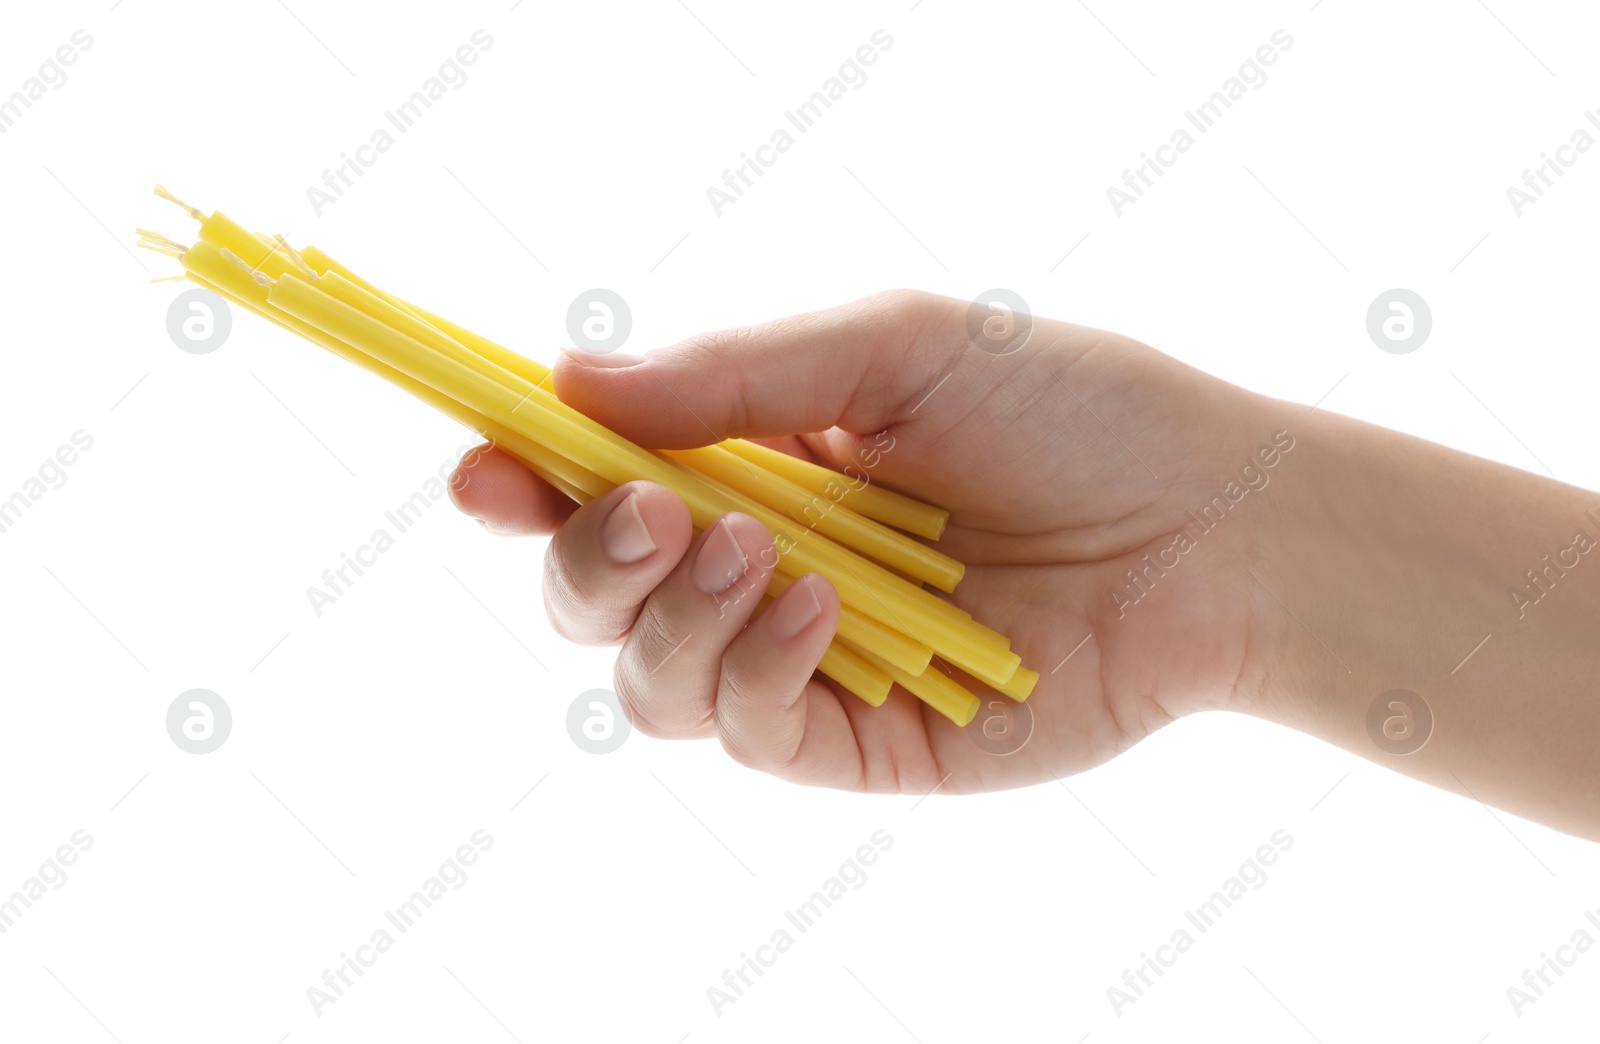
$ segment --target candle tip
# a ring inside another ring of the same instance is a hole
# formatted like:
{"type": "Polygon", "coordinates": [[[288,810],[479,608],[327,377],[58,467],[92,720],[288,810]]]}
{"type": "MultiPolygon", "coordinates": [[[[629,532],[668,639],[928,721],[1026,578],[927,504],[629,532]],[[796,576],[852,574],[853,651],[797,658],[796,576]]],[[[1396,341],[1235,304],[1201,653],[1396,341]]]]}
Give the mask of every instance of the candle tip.
{"type": "Polygon", "coordinates": [[[203,221],[207,218],[203,212],[179,199],[163,186],[157,183],[153,193],[158,197],[168,201],[180,207],[191,217],[198,221],[203,221]]]}
{"type": "Polygon", "coordinates": [[[150,250],[180,260],[187,251],[189,247],[154,231],[143,229],[134,229],[139,238],[136,245],[141,248],[150,250]]]}
{"type": "Polygon", "coordinates": [[[275,280],[256,268],[251,266],[230,249],[224,247],[218,252],[223,259],[244,269],[259,285],[269,287],[275,284],[275,280]]]}
{"type": "Polygon", "coordinates": [[[298,250],[291,246],[282,234],[276,234],[273,238],[275,242],[274,249],[281,249],[288,257],[297,270],[310,282],[315,283],[319,278],[318,274],[305,260],[298,250]]]}

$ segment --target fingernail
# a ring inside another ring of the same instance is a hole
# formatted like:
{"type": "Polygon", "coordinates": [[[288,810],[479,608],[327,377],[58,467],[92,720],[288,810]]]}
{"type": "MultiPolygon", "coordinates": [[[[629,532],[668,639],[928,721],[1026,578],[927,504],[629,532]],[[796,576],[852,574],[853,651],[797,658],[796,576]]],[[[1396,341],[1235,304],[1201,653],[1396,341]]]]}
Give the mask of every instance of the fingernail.
{"type": "Polygon", "coordinates": [[[794,637],[808,626],[821,614],[822,608],[808,579],[801,578],[779,597],[765,614],[772,637],[779,642],[784,642],[794,637]]]}
{"type": "Polygon", "coordinates": [[[604,549],[609,557],[618,564],[625,565],[637,562],[655,552],[657,548],[648,531],[637,504],[637,494],[631,492],[624,501],[613,509],[602,525],[601,540],[604,549]]]}
{"type": "Polygon", "coordinates": [[[691,579],[695,587],[705,594],[717,594],[730,587],[746,568],[747,559],[726,520],[718,520],[703,541],[691,571],[691,579]]]}
{"type": "Polygon", "coordinates": [[[619,352],[614,352],[601,354],[586,352],[573,347],[565,347],[560,350],[566,355],[584,366],[602,368],[624,368],[636,365],[644,361],[643,357],[619,352]]]}

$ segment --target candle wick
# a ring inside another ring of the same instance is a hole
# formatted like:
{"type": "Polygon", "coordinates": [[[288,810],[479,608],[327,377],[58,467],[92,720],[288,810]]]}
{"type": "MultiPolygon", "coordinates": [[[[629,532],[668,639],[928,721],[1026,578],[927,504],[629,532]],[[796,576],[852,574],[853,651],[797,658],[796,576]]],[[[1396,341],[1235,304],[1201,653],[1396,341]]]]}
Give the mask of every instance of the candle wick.
{"type": "Polygon", "coordinates": [[[250,274],[258,285],[270,287],[274,285],[276,281],[263,272],[249,265],[229,248],[223,248],[219,252],[223,259],[244,269],[250,274]]]}
{"type": "Polygon", "coordinates": [[[309,265],[298,251],[290,245],[282,234],[278,234],[273,237],[275,241],[275,249],[281,248],[287,255],[290,260],[306,279],[309,282],[315,283],[319,278],[318,273],[309,265]]]}
{"type": "Polygon", "coordinates": [[[189,216],[198,221],[204,221],[206,216],[203,212],[179,199],[161,185],[157,184],[154,190],[155,195],[176,205],[187,212],[189,216]]]}
{"type": "Polygon", "coordinates": [[[135,229],[139,239],[136,245],[141,248],[150,250],[180,260],[189,247],[156,232],[144,229],[135,229]]]}

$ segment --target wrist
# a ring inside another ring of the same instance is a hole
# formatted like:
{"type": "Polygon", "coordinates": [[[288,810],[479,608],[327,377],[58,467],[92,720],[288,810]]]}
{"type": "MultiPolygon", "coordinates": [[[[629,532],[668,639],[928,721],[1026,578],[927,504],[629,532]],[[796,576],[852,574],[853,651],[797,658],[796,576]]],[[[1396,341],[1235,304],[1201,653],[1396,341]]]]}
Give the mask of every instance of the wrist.
{"type": "MultiPolygon", "coordinates": [[[[1508,731],[1506,691],[1543,674],[1555,677],[1574,667],[1584,648],[1562,632],[1596,619],[1595,585],[1573,575],[1562,591],[1564,611],[1531,628],[1511,592],[1520,588],[1539,594],[1526,575],[1569,546],[1578,527],[1600,540],[1600,524],[1583,518],[1600,498],[1529,473],[1340,416],[1280,403],[1273,409],[1297,435],[1261,528],[1252,607],[1252,642],[1264,650],[1255,676],[1242,686],[1239,709],[1306,731],[1414,775],[1456,790],[1485,765],[1480,748],[1515,743],[1514,731],[1527,730],[1521,741],[1539,743],[1538,723],[1519,721],[1508,731]],[[1451,722],[1447,736],[1432,736],[1430,729],[1441,712],[1451,722]]],[[[1552,683],[1537,697],[1556,699],[1552,683]]],[[[1520,696],[1531,708],[1535,692],[1520,696]]],[[[1476,783],[1471,789],[1494,800],[1476,783]]]]}

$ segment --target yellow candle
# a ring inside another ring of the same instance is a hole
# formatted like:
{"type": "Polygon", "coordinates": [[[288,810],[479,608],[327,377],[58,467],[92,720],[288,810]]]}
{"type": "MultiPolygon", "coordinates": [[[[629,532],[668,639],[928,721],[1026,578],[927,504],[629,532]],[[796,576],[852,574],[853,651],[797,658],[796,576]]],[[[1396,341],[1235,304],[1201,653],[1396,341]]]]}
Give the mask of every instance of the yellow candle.
{"type": "Polygon", "coordinates": [[[754,515],[789,544],[780,550],[796,558],[796,571],[820,571],[831,578],[846,604],[916,638],[990,685],[1006,682],[1021,663],[1017,655],[972,635],[991,631],[973,622],[958,620],[927,604],[939,600],[821,538],[798,528],[764,507],[720,486],[714,479],[677,467],[627,442],[534,386],[497,381],[481,372],[481,361],[452,358],[463,347],[440,334],[409,323],[390,306],[333,273],[318,281],[334,291],[364,300],[371,311],[385,311],[390,320],[434,342],[434,347],[297,278],[280,279],[268,295],[271,303],[401,369],[449,396],[471,402],[482,411],[616,482],[643,477],[668,486],[683,498],[698,526],[706,526],[732,504],[754,515]],[[829,569],[827,560],[844,567],[829,569]]]}
{"type": "MultiPolygon", "coordinates": [[[[895,492],[831,470],[743,440],[726,440],[721,446],[813,493],[831,497],[843,495],[838,502],[864,517],[935,541],[941,536],[948,521],[948,512],[895,492]]],[[[306,261],[318,272],[333,272],[417,316],[485,358],[535,384],[549,387],[550,369],[427,310],[381,290],[313,246],[301,251],[306,261]]]]}
{"type": "Polygon", "coordinates": [[[743,440],[729,440],[721,444],[728,450],[779,475],[815,493],[831,496],[836,495],[841,486],[847,491],[841,501],[866,517],[931,540],[939,540],[948,522],[949,512],[872,483],[864,469],[859,477],[840,474],[829,469],[756,443],[743,440]]]}
{"type": "Polygon", "coordinates": [[[190,247],[181,260],[193,280],[387,380],[500,445],[545,480],[575,500],[601,495],[614,487],[614,483],[606,483],[530,439],[493,422],[459,402],[371,358],[319,330],[266,305],[266,288],[258,285],[243,267],[224,258],[216,247],[203,242],[190,247]]]}
{"type": "MultiPolygon", "coordinates": [[[[521,389],[519,400],[526,400],[532,392],[525,382],[518,384],[506,372],[477,356],[441,332],[334,272],[328,272],[319,283],[319,289],[370,318],[448,358],[469,366],[487,379],[502,378],[500,384],[514,393],[521,389]]],[[[932,649],[895,629],[882,624],[851,606],[845,605],[841,614],[839,633],[852,638],[907,670],[921,670],[931,659],[932,649]]],[[[776,572],[770,582],[774,596],[789,582],[776,572]]],[[[578,423],[594,423],[563,405],[559,410],[578,423]]],[[[807,569],[784,565],[782,569],[795,577],[807,569]]],[[[612,434],[611,439],[637,453],[643,453],[612,434]]],[[[750,507],[735,500],[723,509],[750,507]]]]}
{"type": "MultiPolygon", "coordinates": [[[[774,596],[803,572],[820,571],[834,582],[843,603],[836,647],[826,659],[823,672],[870,703],[883,701],[887,677],[899,680],[959,724],[972,719],[977,699],[929,663],[933,651],[1014,699],[1025,700],[1039,680],[1009,648],[1009,640],[916,584],[920,580],[951,591],[964,569],[956,560],[884,527],[880,522],[936,540],[949,513],[891,491],[743,440],[662,455],[641,449],[559,401],[549,390],[549,369],[363,281],[313,247],[298,253],[281,238],[249,232],[220,212],[207,215],[174,199],[201,222],[202,243],[184,253],[189,277],[383,377],[492,439],[569,497],[583,503],[634,477],[666,484],[684,500],[698,527],[727,509],[749,512],[771,530],[782,554],[767,591],[774,596]],[[817,500],[818,493],[831,505],[821,519],[804,511],[817,500]],[[271,291],[257,284],[276,279],[271,291]]],[[[172,253],[165,238],[146,236],[152,248],[172,253]]]]}
{"type": "Polygon", "coordinates": [[[673,457],[776,510],[784,512],[799,525],[812,528],[836,541],[912,578],[930,583],[944,592],[953,591],[964,571],[963,564],[898,532],[870,520],[830,498],[813,493],[716,445],[700,449],[664,451],[673,457]]]}
{"type": "MultiPolygon", "coordinates": [[[[615,484],[604,481],[521,434],[491,422],[464,405],[375,360],[351,346],[266,304],[267,289],[254,281],[242,265],[226,260],[213,245],[202,243],[190,248],[181,259],[191,280],[356,364],[382,377],[481,434],[509,452],[546,481],[582,504],[615,488],[615,484]]],[[[839,634],[820,661],[818,670],[871,705],[882,705],[892,684],[888,675],[839,643],[847,634],[868,647],[886,647],[903,656],[894,639],[902,637],[891,632],[887,641],[882,626],[846,610],[841,612],[839,634]]],[[[779,593],[792,581],[784,577],[772,592],[779,593]]]]}
{"type": "MultiPolygon", "coordinates": [[[[932,650],[909,636],[841,603],[841,609],[838,636],[861,648],[872,650],[883,659],[907,671],[914,667],[918,673],[931,662],[932,650]]],[[[767,591],[768,597],[775,598],[797,578],[777,571],[771,577],[767,591]]]]}
{"type": "Polygon", "coordinates": [[[972,721],[981,705],[981,701],[976,696],[942,672],[938,666],[931,664],[919,674],[911,675],[876,657],[869,650],[853,648],[869,662],[879,666],[898,684],[957,725],[964,727],[972,721]]]}
{"type": "MultiPolygon", "coordinates": [[[[541,408],[539,388],[522,397],[487,377],[296,278],[281,278],[269,289],[268,300],[273,305],[458,400],[470,402],[486,416],[533,438],[608,480],[619,483],[642,477],[677,491],[699,527],[707,526],[723,513],[725,503],[691,474],[645,451],[590,437],[592,433],[551,409],[541,408]]],[[[935,650],[978,676],[993,675],[998,683],[1007,680],[1019,664],[1015,655],[963,640],[955,621],[932,612],[890,588],[876,588],[847,571],[829,570],[826,557],[815,552],[797,531],[767,510],[763,523],[790,542],[785,552],[794,556],[797,569],[829,574],[843,602],[880,621],[909,630],[935,650]]]]}
{"type": "Polygon", "coordinates": [[[1020,666],[1009,682],[1004,685],[995,686],[996,690],[1018,702],[1024,702],[1035,688],[1041,677],[1038,673],[1020,666]]]}

